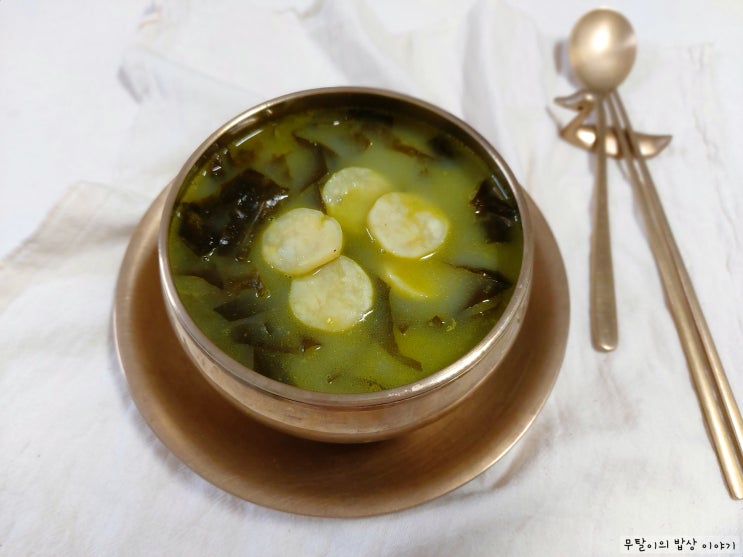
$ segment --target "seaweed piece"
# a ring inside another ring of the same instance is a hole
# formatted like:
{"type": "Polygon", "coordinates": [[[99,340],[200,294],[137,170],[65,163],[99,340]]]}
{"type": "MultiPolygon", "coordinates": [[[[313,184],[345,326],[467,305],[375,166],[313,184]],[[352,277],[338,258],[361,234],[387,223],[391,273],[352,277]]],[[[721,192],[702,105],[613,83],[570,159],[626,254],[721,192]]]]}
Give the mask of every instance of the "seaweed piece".
{"type": "Polygon", "coordinates": [[[233,166],[233,161],[230,152],[228,148],[223,148],[213,155],[208,165],[208,170],[212,177],[219,178],[225,175],[224,169],[228,166],[233,166]]]}
{"type": "MultiPolygon", "coordinates": [[[[297,144],[302,150],[298,150],[293,153],[292,162],[301,157],[305,152],[309,158],[309,166],[302,168],[301,164],[294,165],[300,167],[295,170],[293,174],[294,186],[301,193],[311,186],[317,183],[328,174],[328,162],[324,153],[324,148],[317,143],[295,135],[294,137],[297,144]]],[[[327,156],[337,158],[337,153],[333,152],[327,156]]],[[[332,151],[327,146],[325,149],[332,151]]]]}
{"type": "Polygon", "coordinates": [[[359,382],[364,386],[366,392],[378,392],[386,389],[382,384],[375,380],[368,378],[359,378],[359,382]]]}
{"type": "Polygon", "coordinates": [[[315,208],[327,214],[327,209],[324,200],[323,200],[320,186],[322,182],[316,181],[311,184],[299,193],[296,199],[301,202],[301,205],[310,208],[315,208]]]}
{"type": "Polygon", "coordinates": [[[372,144],[372,139],[366,134],[364,129],[354,123],[342,122],[335,122],[331,123],[311,123],[293,131],[293,136],[299,144],[312,148],[320,149],[322,154],[329,169],[337,169],[339,162],[339,157],[350,157],[365,152],[372,144]]]}
{"type": "Polygon", "coordinates": [[[455,328],[457,324],[455,319],[446,320],[438,315],[434,315],[428,322],[429,325],[443,330],[447,332],[455,328]]]}
{"type": "Polygon", "coordinates": [[[314,163],[314,167],[313,171],[309,173],[304,184],[300,184],[300,191],[304,191],[308,187],[315,184],[328,174],[328,168],[327,161],[321,150],[318,148],[313,148],[314,163]]]}
{"type": "Polygon", "coordinates": [[[390,127],[394,124],[394,118],[392,114],[371,109],[363,108],[353,107],[346,110],[346,120],[357,121],[390,127]]]}
{"type": "Polygon", "coordinates": [[[353,392],[376,392],[386,389],[379,381],[365,377],[359,377],[355,375],[339,371],[337,372],[329,373],[325,378],[326,384],[331,385],[337,382],[345,386],[346,389],[353,389],[353,392]]]}
{"type": "Polygon", "coordinates": [[[459,153],[456,145],[450,136],[443,134],[439,134],[427,140],[427,144],[436,155],[446,158],[455,158],[459,153]]]}
{"type": "Polygon", "coordinates": [[[444,321],[437,315],[434,316],[434,317],[429,320],[429,324],[440,327],[444,325],[444,321]]]}
{"type": "Polygon", "coordinates": [[[205,176],[209,175],[214,178],[221,178],[225,174],[224,170],[229,166],[234,168],[234,163],[230,149],[217,143],[208,148],[197,160],[194,166],[201,169],[202,174],[205,176]]]}
{"type": "Polygon", "coordinates": [[[277,352],[260,348],[256,348],[254,351],[253,369],[263,375],[288,384],[293,384],[285,370],[282,364],[282,354],[277,352]]]}
{"type": "Polygon", "coordinates": [[[232,163],[238,168],[243,168],[253,166],[258,158],[258,151],[262,149],[262,141],[258,139],[252,139],[250,143],[243,146],[236,147],[230,154],[232,163]]]}
{"type": "Polygon", "coordinates": [[[416,159],[424,164],[433,160],[434,156],[431,154],[426,152],[415,146],[405,142],[398,137],[392,130],[385,127],[381,127],[375,130],[381,139],[390,149],[411,157],[416,159]]]}
{"type": "Polygon", "coordinates": [[[234,321],[247,318],[257,314],[265,310],[267,297],[261,295],[255,290],[245,290],[237,297],[214,308],[215,311],[228,321],[234,321]]]}
{"type": "Polygon", "coordinates": [[[206,202],[181,203],[179,210],[180,223],[178,233],[189,248],[197,255],[201,257],[211,252],[219,243],[222,233],[222,228],[217,217],[217,212],[213,204],[206,202]]]}
{"type": "Polygon", "coordinates": [[[243,319],[259,313],[260,307],[256,300],[251,299],[239,298],[224,303],[214,308],[215,311],[228,321],[233,321],[243,319]]]}
{"type": "Polygon", "coordinates": [[[247,320],[234,327],[232,331],[232,338],[237,343],[250,345],[257,349],[267,350],[273,352],[289,354],[301,354],[307,351],[319,348],[322,344],[313,338],[295,333],[288,330],[276,327],[264,319],[257,318],[247,320]]]}
{"type": "Polygon", "coordinates": [[[512,282],[500,272],[487,269],[466,267],[460,267],[477,275],[481,278],[477,289],[468,300],[465,306],[466,313],[470,315],[485,315],[490,312],[497,309],[501,304],[503,300],[503,293],[512,287],[512,282]]]}
{"type": "Polygon", "coordinates": [[[407,144],[396,138],[391,142],[391,148],[396,151],[417,159],[422,162],[431,161],[434,157],[411,145],[407,144]]]}
{"type": "Polygon", "coordinates": [[[264,201],[270,201],[274,204],[285,197],[288,193],[286,189],[280,186],[268,177],[252,168],[248,168],[223,184],[218,195],[221,202],[231,204],[242,209],[251,208],[264,201]]]}
{"type": "Polygon", "coordinates": [[[289,191],[266,176],[252,169],[247,169],[224,184],[219,194],[220,201],[229,207],[228,220],[219,243],[222,249],[239,244],[241,247],[237,255],[237,259],[244,259],[248,254],[258,227],[268,216],[274,213],[279,203],[288,197],[289,191]]]}
{"type": "Polygon", "coordinates": [[[230,248],[238,243],[238,241],[241,237],[246,224],[245,219],[246,215],[239,210],[235,211],[234,210],[230,212],[227,223],[223,229],[217,248],[221,254],[225,254],[228,248],[230,248]]]}
{"type": "Polygon", "coordinates": [[[402,363],[419,371],[422,371],[422,365],[419,361],[404,355],[400,351],[394,335],[394,331],[395,325],[392,316],[389,298],[390,287],[383,281],[377,278],[376,283],[376,288],[378,300],[376,309],[372,314],[374,317],[374,336],[383,348],[392,356],[402,363]]]}
{"type": "Polygon", "coordinates": [[[224,280],[216,265],[210,261],[203,265],[190,271],[180,274],[197,277],[203,279],[208,283],[222,290],[225,287],[224,280]]]}
{"type": "Polygon", "coordinates": [[[511,198],[507,198],[504,191],[499,187],[494,187],[493,179],[488,178],[482,181],[476,193],[469,203],[484,227],[488,242],[508,242],[511,238],[511,232],[519,218],[519,213],[511,198]]]}
{"type": "Polygon", "coordinates": [[[256,231],[257,226],[268,216],[273,213],[280,202],[288,196],[288,191],[264,175],[252,169],[247,169],[223,184],[218,193],[205,198],[199,201],[182,203],[178,211],[181,221],[179,228],[179,235],[195,254],[202,257],[217,249],[222,253],[238,244],[250,243],[256,231]]]}
{"type": "Polygon", "coordinates": [[[302,337],[301,346],[301,350],[303,353],[318,349],[321,347],[320,343],[314,339],[310,337],[302,337]]]}
{"type": "Polygon", "coordinates": [[[229,276],[223,279],[223,285],[222,287],[228,294],[233,295],[238,293],[243,290],[252,289],[256,291],[259,296],[265,296],[267,292],[266,288],[262,281],[260,275],[255,271],[252,272],[235,276],[229,276]]]}
{"type": "Polygon", "coordinates": [[[199,157],[195,163],[194,167],[200,168],[204,168],[208,166],[211,160],[220,150],[225,148],[218,142],[209,146],[199,157]]]}
{"type": "Polygon", "coordinates": [[[350,136],[351,141],[360,151],[364,151],[368,149],[373,143],[369,136],[364,133],[360,131],[354,131],[350,136]]]}
{"type": "MultiPolygon", "coordinates": [[[[324,168],[325,171],[323,175],[327,173],[329,169],[337,166],[339,155],[336,151],[329,146],[317,140],[304,137],[295,131],[292,135],[298,144],[314,150],[317,156],[321,157],[321,159],[316,159],[317,161],[318,168],[324,168]]],[[[310,181],[308,185],[312,183],[310,181]]]]}

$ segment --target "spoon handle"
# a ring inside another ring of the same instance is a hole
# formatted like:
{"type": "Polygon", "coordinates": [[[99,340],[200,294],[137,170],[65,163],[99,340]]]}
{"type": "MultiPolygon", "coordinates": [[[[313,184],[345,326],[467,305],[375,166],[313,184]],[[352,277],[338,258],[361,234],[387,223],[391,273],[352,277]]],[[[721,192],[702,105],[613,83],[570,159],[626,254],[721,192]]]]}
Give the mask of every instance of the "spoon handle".
{"type": "MultiPolygon", "coordinates": [[[[625,162],[648,227],[650,242],[668,301],[682,344],[696,389],[702,411],[730,492],[735,499],[743,499],[743,421],[709,330],[663,209],[661,202],[644,158],[627,156],[625,162]],[[639,171],[635,167],[632,160],[636,160],[639,171]]],[[[637,140],[618,93],[609,96],[609,106],[615,125],[625,127],[627,138],[621,133],[622,149],[628,154],[637,153],[637,140]]]]}
{"type": "Polygon", "coordinates": [[[590,310],[592,339],[595,350],[611,351],[616,348],[618,340],[616,307],[610,233],[606,163],[607,159],[606,146],[606,117],[603,98],[599,98],[596,107],[596,141],[597,155],[595,189],[595,218],[592,242],[590,272],[590,310]]]}

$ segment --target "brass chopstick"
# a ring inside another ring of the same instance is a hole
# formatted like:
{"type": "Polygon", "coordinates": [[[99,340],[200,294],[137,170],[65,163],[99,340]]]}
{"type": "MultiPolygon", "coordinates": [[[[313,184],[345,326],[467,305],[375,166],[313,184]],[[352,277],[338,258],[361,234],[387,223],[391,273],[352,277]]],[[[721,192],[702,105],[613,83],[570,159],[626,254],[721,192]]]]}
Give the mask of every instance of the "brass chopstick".
{"type": "Polygon", "coordinates": [[[704,417],[731,495],[734,499],[743,499],[743,419],[733,394],[688,274],[682,259],[645,160],[640,154],[638,142],[620,97],[616,91],[607,97],[607,102],[614,125],[619,129],[624,129],[626,133],[617,133],[621,151],[626,154],[624,162],[637,195],[648,229],[650,242],[667,299],[690,369],[704,417]]]}

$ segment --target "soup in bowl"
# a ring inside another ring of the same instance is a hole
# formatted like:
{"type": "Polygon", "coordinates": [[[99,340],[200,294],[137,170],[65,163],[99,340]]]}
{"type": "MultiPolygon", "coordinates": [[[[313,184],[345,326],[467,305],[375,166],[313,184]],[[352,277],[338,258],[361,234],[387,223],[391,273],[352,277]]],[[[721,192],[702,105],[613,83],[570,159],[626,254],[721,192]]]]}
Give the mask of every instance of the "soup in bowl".
{"type": "Polygon", "coordinates": [[[360,88],[334,88],[305,91],[281,97],[244,112],[217,130],[192,155],[169,188],[159,236],[160,271],[169,317],[187,353],[210,382],[237,406],[268,425],[299,436],[325,441],[356,442],[384,439],[423,426],[457,405],[496,369],[514,341],[528,301],[533,257],[533,242],[524,196],[503,159],[476,131],[447,112],[419,100],[393,92],[360,88]]]}

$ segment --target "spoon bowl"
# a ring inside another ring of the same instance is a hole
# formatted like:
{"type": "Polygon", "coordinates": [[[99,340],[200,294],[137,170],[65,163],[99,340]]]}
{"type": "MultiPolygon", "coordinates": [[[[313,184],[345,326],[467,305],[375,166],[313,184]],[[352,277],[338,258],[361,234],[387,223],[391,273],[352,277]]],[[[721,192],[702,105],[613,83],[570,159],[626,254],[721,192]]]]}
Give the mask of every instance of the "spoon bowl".
{"type": "Polygon", "coordinates": [[[615,89],[628,75],[634,63],[636,55],[636,36],[630,23],[621,13],[605,8],[600,8],[587,13],[576,22],[569,39],[568,49],[570,61],[579,80],[590,90],[599,95],[604,95],[615,89]]]}

